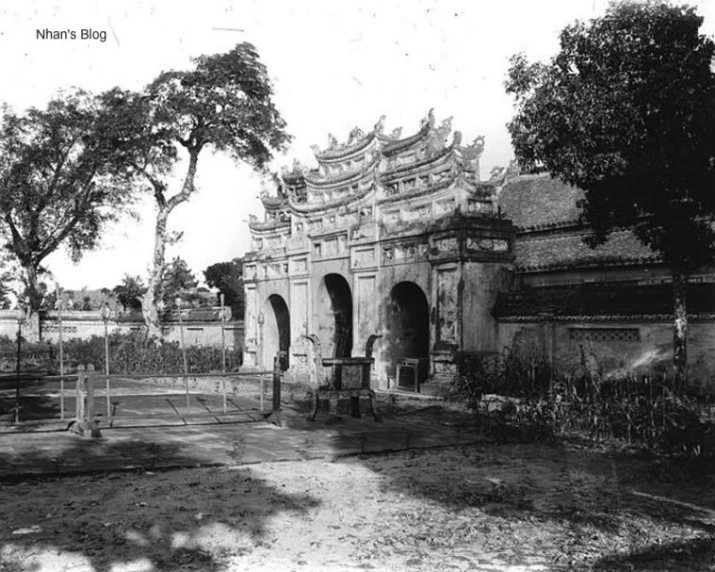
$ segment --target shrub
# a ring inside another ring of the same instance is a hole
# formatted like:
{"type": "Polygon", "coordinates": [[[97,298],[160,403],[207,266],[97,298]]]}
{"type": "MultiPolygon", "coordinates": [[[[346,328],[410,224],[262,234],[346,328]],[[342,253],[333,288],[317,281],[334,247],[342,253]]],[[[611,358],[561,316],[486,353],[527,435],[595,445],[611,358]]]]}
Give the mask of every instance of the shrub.
{"type": "Polygon", "coordinates": [[[609,440],[642,447],[661,454],[700,456],[715,455],[715,425],[709,419],[708,402],[699,396],[673,393],[666,374],[638,379],[633,376],[605,379],[584,360],[581,366],[568,375],[553,377],[544,358],[509,349],[496,359],[474,359],[460,367],[452,385],[452,395],[476,410],[490,427],[502,429],[508,425],[517,426],[535,435],[578,435],[593,441],[609,440]],[[505,397],[498,407],[492,407],[482,399],[485,394],[495,394],[505,397]]]}
{"type": "MultiPolygon", "coordinates": [[[[170,342],[158,343],[147,341],[141,333],[124,334],[114,333],[108,337],[109,355],[109,374],[182,374],[184,370],[181,348],[179,342],[170,342]]],[[[87,340],[71,339],[63,344],[65,370],[71,370],[82,364],[93,364],[96,370],[105,371],[105,339],[95,336],[87,340]]],[[[207,373],[222,370],[222,353],[220,348],[201,346],[188,346],[186,352],[189,373],[207,373]]],[[[242,362],[242,351],[226,349],[226,363],[227,371],[237,371],[242,362]]],[[[55,358],[55,369],[59,369],[59,363],[55,358]]],[[[53,355],[58,356],[58,350],[53,355]]]]}

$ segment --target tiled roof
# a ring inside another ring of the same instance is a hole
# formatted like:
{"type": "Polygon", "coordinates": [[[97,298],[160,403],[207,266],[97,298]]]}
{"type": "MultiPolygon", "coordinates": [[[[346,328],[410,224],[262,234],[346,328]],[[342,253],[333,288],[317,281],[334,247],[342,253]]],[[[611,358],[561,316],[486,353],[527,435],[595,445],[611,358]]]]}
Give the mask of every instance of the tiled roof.
{"type": "Polygon", "coordinates": [[[548,174],[520,176],[506,184],[500,192],[499,204],[505,217],[511,220],[517,228],[524,229],[556,225],[562,223],[576,221],[579,216],[579,210],[575,203],[584,196],[582,190],[566,185],[548,174]]]}
{"type": "Polygon", "coordinates": [[[430,131],[430,126],[426,123],[419,131],[411,136],[401,139],[393,141],[389,141],[385,143],[382,149],[383,155],[388,156],[393,155],[408,148],[426,138],[430,131]]]}
{"type": "MultiPolygon", "coordinates": [[[[587,316],[592,317],[616,315],[624,316],[673,315],[672,287],[670,284],[650,285],[607,283],[592,283],[567,286],[558,286],[534,288],[523,288],[516,292],[499,294],[494,313],[498,318],[537,316],[587,316]]],[[[690,314],[707,314],[715,312],[715,284],[689,284],[688,289],[688,309],[690,314]]]]}
{"type": "Polygon", "coordinates": [[[571,267],[597,266],[627,263],[651,263],[659,260],[659,256],[641,243],[629,230],[617,230],[612,233],[606,243],[594,249],[583,242],[584,232],[565,232],[545,234],[518,235],[515,244],[516,265],[518,270],[547,270],[571,267]]]}

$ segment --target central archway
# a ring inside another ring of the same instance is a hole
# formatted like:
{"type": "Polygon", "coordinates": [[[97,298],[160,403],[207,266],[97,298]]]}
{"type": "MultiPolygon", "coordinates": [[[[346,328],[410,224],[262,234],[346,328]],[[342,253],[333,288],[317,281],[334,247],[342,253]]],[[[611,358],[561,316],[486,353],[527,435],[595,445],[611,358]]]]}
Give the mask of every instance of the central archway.
{"type": "Polygon", "coordinates": [[[353,307],[351,290],[348,283],[343,276],[336,274],[326,274],[323,279],[318,295],[319,303],[321,307],[319,319],[319,325],[321,341],[324,345],[324,357],[350,357],[353,343],[352,331],[353,317],[352,307],[353,307]]]}
{"type": "Polygon", "coordinates": [[[396,363],[403,358],[420,359],[419,373],[421,383],[426,378],[429,368],[430,335],[429,330],[429,305],[426,297],[422,289],[414,283],[405,281],[395,285],[390,292],[389,307],[389,322],[390,332],[388,354],[391,364],[392,375],[396,375],[396,363]]]}
{"type": "Polygon", "coordinates": [[[278,352],[281,351],[281,368],[284,372],[289,366],[290,332],[290,316],[288,307],[284,299],[279,294],[274,294],[269,296],[264,307],[263,346],[262,359],[264,366],[270,370],[273,366],[273,360],[278,352]]]}

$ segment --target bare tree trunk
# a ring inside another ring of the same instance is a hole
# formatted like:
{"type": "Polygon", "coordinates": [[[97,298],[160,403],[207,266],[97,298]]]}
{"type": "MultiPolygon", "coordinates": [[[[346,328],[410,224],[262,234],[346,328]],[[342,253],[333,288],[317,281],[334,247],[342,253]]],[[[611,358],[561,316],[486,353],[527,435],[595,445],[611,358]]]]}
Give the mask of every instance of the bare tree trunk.
{"type": "Polygon", "coordinates": [[[25,297],[24,303],[19,299],[20,305],[26,305],[27,315],[27,320],[23,325],[23,337],[29,341],[34,342],[38,342],[40,337],[39,326],[39,312],[42,302],[43,297],[39,288],[39,273],[36,265],[31,262],[22,265],[24,276],[25,289],[24,293],[25,297]]]}
{"type": "Polygon", "coordinates": [[[149,339],[162,339],[162,329],[158,306],[162,275],[164,266],[167,235],[167,221],[169,213],[168,204],[160,206],[156,218],[154,252],[147,289],[142,302],[142,311],[149,339]]]}
{"type": "Polygon", "coordinates": [[[675,268],[672,272],[674,309],[674,343],[673,348],[674,388],[678,391],[684,390],[687,380],[687,274],[680,269],[675,268]]]}
{"type": "Polygon", "coordinates": [[[162,331],[158,305],[160,294],[162,276],[165,264],[165,256],[168,237],[167,232],[167,225],[168,217],[175,207],[188,200],[195,189],[194,182],[197,169],[198,159],[200,149],[189,149],[189,163],[181,191],[167,200],[164,195],[164,185],[154,179],[149,178],[155,189],[155,196],[158,206],[156,222],[154,252],[147,290],[142,302],[142,311],[149,339],[163,339],[162,331]]]}

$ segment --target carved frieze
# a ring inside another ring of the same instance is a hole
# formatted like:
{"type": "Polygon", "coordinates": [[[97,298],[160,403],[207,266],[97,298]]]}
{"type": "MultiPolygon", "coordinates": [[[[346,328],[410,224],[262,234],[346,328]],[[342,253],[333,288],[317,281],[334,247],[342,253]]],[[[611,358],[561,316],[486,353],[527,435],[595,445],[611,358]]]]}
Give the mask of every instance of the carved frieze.
{"type": "Polygon", "coordinates": [[[469,213],[484,214],[494,214],[494,205],[492,201],[469,200],[467,209],[469,213]]]}
{"type": "Polygon", "coordinates": [[[448,252],[456,252],[458,249],[458,242],[456,237],[445,237],[434,241],[434,245],[437,250],[441,253],[448,252]]]}
{"type": "Polygon", "coordinates": [[[437,332],[439,341],[448,344],[457,344],[458,340],[458,317],[459,313],[458,300],[458,290],[459,276],[456,269],[450,269],[437,271],[437,309],[438,317],[437,332]]]}
{"type": "Polygon", "coordinates": [[[489,252],[508,252],[509,248],[509,244],[508,240],[504,239],[481,238],[475,237],[468,237],[466,243],[466,249],[470,251],[489,252]]]}

